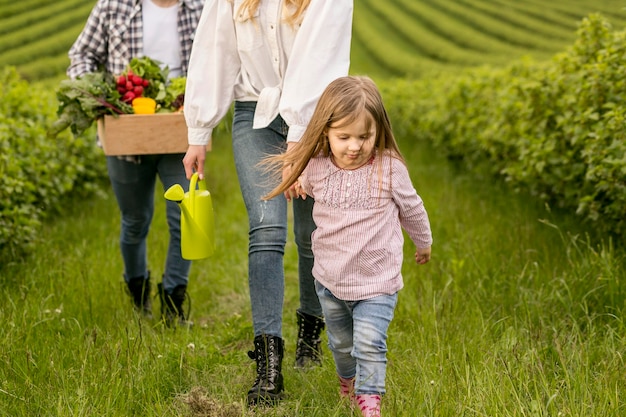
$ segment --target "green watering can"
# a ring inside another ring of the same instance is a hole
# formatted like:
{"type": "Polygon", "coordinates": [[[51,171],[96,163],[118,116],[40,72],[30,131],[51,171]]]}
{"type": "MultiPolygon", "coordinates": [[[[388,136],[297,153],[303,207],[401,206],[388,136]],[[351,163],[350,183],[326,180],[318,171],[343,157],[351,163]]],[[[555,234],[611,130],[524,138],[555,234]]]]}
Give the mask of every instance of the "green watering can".
{"type": "Polygon", "coordinates": [[[214,216],[211,195],[207,188],[204,180],[198,181],[198,173],[194,173],[190,180],[189,191],[185,192],[180,184],[174,184],[165,192],[164,197],[168,200],[173,201],[178,203],[181,209],[181,249],[183,258],[189,260],[197,260],[206,258],[212,255],[215,249],[214,224],[214,216]],[[195,189],[197,184],[198,190],[195,189]]]}

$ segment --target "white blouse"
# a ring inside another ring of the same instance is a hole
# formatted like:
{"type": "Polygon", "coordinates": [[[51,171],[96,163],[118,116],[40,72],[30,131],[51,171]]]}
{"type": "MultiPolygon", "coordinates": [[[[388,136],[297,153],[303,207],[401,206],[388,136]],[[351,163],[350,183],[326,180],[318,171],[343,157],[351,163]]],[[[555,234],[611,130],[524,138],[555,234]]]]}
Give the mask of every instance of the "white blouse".
{"type": "Polygon", "coordinates": [[[253,128],[266,127],[279,113],[289,126],[288,141],[297,142],[302,136],[322,92],[332,80],[349,74],[353,5],[353,0],[312,0],[300,22],[292,25],[284,21],[282,0],[263,0],[253,18],[246,14],[236,15],[242,0],[207,0],[196,32],[188,69],[184,111],[188,127],[188,141],[190,145],[205,145],[209,143],[213,130],[229,110],[233,101],[257,101],[253,128]]]}

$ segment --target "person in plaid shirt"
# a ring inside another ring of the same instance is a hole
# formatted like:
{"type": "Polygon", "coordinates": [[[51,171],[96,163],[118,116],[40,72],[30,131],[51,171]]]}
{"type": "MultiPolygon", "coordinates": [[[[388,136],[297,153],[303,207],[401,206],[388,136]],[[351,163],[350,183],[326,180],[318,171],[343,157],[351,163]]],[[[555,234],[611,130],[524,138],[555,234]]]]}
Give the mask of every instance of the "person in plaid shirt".
{"type": "MultiPolygon", "coordinates": [[[[171,77],[185,76],[195,31],[203,8],[203,0],[98,0],[89,17],[84,28],[69,51],[70,65],[66,72],[69,77],[74,78],[103,69],[117,76],[124,71],[132,58],[146,56],[167,66],[171,77]]],[[[124,264],[123,277],[135,307],[147,317],[152,317],[150,272],[148,268],[146,241],[154,211],[154,196],[157,175],[165,190],[174,184],[189,185],[182,162],[183,154],[155,154],[147,155],[107,156],[107,169],[121,214],[120,248],[124,264]]],[[[188,278],[191,262],[182,258],[180,244],[180,207],[174,202],[168,201],[166,211],[170,239],[162,279],[158,286],[161,302],[161,312],[168,325],[174,324],[186,326],[191,325],[183,310],[183,302],[187,296],[188,278]]]]}

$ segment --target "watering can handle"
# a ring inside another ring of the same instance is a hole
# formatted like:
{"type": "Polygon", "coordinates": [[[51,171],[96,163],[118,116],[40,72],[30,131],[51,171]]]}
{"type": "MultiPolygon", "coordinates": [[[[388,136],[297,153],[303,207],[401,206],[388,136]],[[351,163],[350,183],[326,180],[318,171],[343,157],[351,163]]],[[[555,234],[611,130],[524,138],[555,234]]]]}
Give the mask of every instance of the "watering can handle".
{"type": "Polygon", "coordinates": [[[194,206],[196,186],[197,184],[200,190],[206,190],[206,183],[204,179],[198,181],[199,174],[196,171],[192,176],[190,180],[189,191],[190,205],[190,209],[191,213],[195,214],[194,206]]]}

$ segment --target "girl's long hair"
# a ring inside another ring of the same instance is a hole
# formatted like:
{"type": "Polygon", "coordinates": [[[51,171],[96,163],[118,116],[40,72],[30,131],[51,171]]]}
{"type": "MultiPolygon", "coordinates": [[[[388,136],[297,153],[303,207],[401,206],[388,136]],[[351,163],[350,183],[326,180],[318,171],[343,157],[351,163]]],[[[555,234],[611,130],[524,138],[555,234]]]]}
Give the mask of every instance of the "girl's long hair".
{"type": "MultiPolygon", "coordinates": [[[[285,0],[284,5],[286,7],[291,6],[295,9],[294,12],[285,19],[287,23],[293,24],[299,21],[304,12],[308,6],[311,0],[285,0]]],[[[239,8],[238,13],[239,13],[247,9],[250,16],[253,16],[260,4],[262,0],[244,0],[239,8]]]]}
{"type": "MultiPolygon", "coordinates": [[[[295,183],[313,157],[320,155],[327,157],[331,156],[331,151],[327,134],[330,127],[337,128],[350,124],[363,115],[367,115],[369,129],[373,124],[376,128],[376,133],[374,149],[377,154],[382,156],[385,151],[392,156],[404,162],[392,131],[390,122],[379,91],[376,85],[368,76],[345,76],[332,81],[323,92],[302,138],[289,152],[265,158],[260,164],[281,177],[284,166],[291,166],[291,173],[288,177],[281,180],[279,185],[262,198],[269,199],[284,192],[295,183]]],[[[382,158],[377,158],[379,164],[379,174],[382,173],[382,158]]]]}

